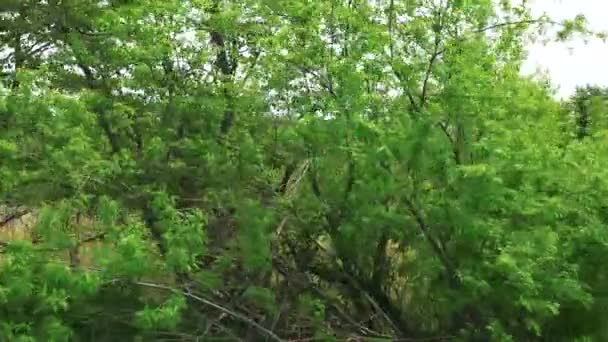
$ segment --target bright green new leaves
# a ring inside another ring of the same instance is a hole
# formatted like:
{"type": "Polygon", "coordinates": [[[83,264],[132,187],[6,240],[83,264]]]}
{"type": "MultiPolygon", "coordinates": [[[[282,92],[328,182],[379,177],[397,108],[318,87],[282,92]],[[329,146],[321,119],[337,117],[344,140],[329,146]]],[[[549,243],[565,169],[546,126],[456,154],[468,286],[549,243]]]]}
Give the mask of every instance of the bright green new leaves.
{"type": "Polygon", "coordinates": [[[136,323],[146,330],[161,329],[175,329],[177,326],[181,318],[181,310],[185,309],[186,303],[184,297],[179,295],[173,295],[166,300],[162,305],[156,308],[146,308],[136,314],[136,323]]]}
{"type": "Polygon", "coordinates": [[[154,210],[159,218],[159,224],[162,230],[163,244],[162,250],[166,250],[166,261],[171,271],[178,272],[188,272],[193,270],[196,266],[196,260],[205,254],[205,234],[204,229],[205,219],[203,215],[200,211],[195,211],[191,213],[186,213],[180,212],[175,209],[175,204],[164,194],[158,194],[153,201],[154,210]]]}

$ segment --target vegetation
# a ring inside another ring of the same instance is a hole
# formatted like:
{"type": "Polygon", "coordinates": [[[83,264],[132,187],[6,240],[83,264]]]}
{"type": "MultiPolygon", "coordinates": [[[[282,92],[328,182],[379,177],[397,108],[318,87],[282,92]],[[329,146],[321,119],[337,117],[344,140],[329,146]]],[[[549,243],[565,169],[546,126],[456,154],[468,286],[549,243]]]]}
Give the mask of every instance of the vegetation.
{"type": "Polygon", "coordinates": [[[584,87],[577,87],[573,96],[565,104],[564,109],[574,121],[577,128],[576,137],[582,139],[591,135],[597,131],[606,128],[607,112],[608,88],[588,85],[584,87]]]}
{"type": "Polygon", "coordinates": [[[525,1],[456,0],[312,1],[280,0],[47,0],[1,0],[0,35],[4,73],[0,97],[0,197],[2,208],[0,252],[0,341],[303,341],[308,340],[607,341],[608,241],[608,149],[601,88],[581,89],[568,104],[555,101],[551,87],[519,74],[527,42],[553,26],[556,40],[587,32],[582,16],[559,24],[545,17],[533,18],[525,1]],[[9,226],[21,233],[8,237],[9,226]]]}

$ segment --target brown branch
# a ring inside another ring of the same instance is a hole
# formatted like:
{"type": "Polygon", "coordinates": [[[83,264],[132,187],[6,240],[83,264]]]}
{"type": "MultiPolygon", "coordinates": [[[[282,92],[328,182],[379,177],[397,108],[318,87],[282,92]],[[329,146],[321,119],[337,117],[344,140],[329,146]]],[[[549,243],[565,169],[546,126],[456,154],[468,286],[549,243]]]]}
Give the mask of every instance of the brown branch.
{"type": "MultiPolygon", "coordinates": [[[[560,23],[552,21],[548,21],[541,19],[531,19],[527,20],[515,21],[510,21],[493,24],[473,31],[472,33],[475,34],[483,33],[490,30],[503,27],[511,26],[515,26],[527,24],[532,24],[545,22],[550,23],[555,25],[559,25],[560,23]]],[[[466,40],[467,36],[465,35],[461,35],[454,38],[457,40],[462,41],[466,40]]],[[[438,52],[440,55],[446,52],[446,47],[438,52]]]]}
{"type": "Polygon", "coordinates": [[[283,177],[278,187],[275,191],[281,195],[285,194],[287,190],[288,184],[290,180],[293,173],[295,172],[296,168],[296,164],[294,163],[288,163],[285,168],[283,177]]]}
{"type": "Polygon", "coordinates": [[[400,72],[395,69],[397,68],[392,67],[397,78],[402,85],[403,90],[407,97],[411,105],[413,110],[417,112],[419,108],[418,103],[417,104],[413,95],[409,89],[402,84],[406,83],[405,80],[405,76],[400,72]]]}
{"type": "Polygon", "coordinates": [[[316,172],[313,170],[312,169],[309,175],[310,175],[311,185],[313,193],[317,199],[321,200],[322,198],[322,196],[319,183],[316,172]]]}
{"type": "Polygon", "coordinates": [[[431,74],[432,74],[434,65],[437,59],[440,55],[440,51],[439,48],[441,41],[437,33],[435,37],[434,48],[433,52],[429,61],[429,63],[426,71],[421,93],[420,98],[420,108],[424,107],[426,103],[427,99],[428,86],[431,74]]]}
{"type": "MultiPolygon", "coordinates": [[[[393,32],[394,10],[394,0],[390,0],[389,9],[388,20],[389,42],[389,49],[391,62],[391,66],[395,73],[399,81],[403,84],[404,76],[401,72],[397,71],[394,67],[394,43],[393,32]]],[[[405,93],[408,98],[413,109],[416,111],[418,107],[412,94],[407,87],[403,87],[405,93]]]]}
{"type": "Polygon", "coordinates": [[[455,269],[451,262],[448,258],[444,250],[441,246],[439,242],[435,240],[431,234],[431,232],[422,215],[418,209],[416,208],[411,200],[406,198],[405,203],[407,207],[417,224],[420,230],[429,243],[432,249],[435,253],[439,259],[448,275],[450,282],[450,286],[456,287],[457,283],[457,278],[455,269]]]}
{"type": "Polygon", "coordinates": [[[453,144],[454,142],[454,141],[451,135],[448,130],[448,126],[447,123],[439,122],[438,125],[444,133],[449,141],[449,142],[453,144]]]}
{"type": "MultiPolygon", "coordinates": [[[[392,342],[426,342],[455,340],[458,337],[454,335],[448,335],[444,336],[427,337],[417,338],[401,338],[391,339],[392,342]]],[[[360,337],[364,337],[366,336],[362,336],[360,337]]]]}
{"type": "Polygon", "coordinates": [[[78,246],[79,245],[90,242],[101,240],[105,239],[107,233],[103,232],[102,233],[94,234],[90,236],[86,237],[78,242],[78,246]]]}
{"type": "Polygon", "coordinates": [[[510,21],[493,24],[479,29],[474,31],[474,33],[481,33],[494,29],[509,26],[517,26],[521,25],[534,24],[546,22],[546,23],[559,24],[556,22],[543,20],[542,18],[540,19],[532,19],[516,21],[510,21]]]}
{"type": "MultiPolygon", "coordinates": [[[[388,22],[389,40],[389,50],[391,62],[391,66],[395,74],[400,82],[404,84],[404,76],[401,72],[397,71],[394,65],[394,43],[393,32],[394,10],[394,0],[391,0],[389,6],[388,22]]],[[[413,109],[416,111],[418,107],[412,94],[407,87],[403,87],[405,93],[408,98],[413,109]]]]}
{"type": "Polygon", "coordinates": [[[262,326],[252,319],[241,314],[233,311],[221,305],[187,291],[180,290],[169,286],[141,281],[136,281],[134,284],[141,286],[169,291],[175,293],[179,293],[185,296],[201,303],[207,306],[209,306],[244,322],[255,328],[272,340],[279,342],[285,341],[282,339],[273,332],[262,326]]]}
{"type": "Polygon", "coordinates": [[[460,162],[460,153],[456,144],[456,142],[450,133],[449,134],[447,123],[438,122],[438,126],[440,127],[442,131],[445,135],[452,147],[453,152],[455,161],[458,165],[460,162]]]}
{"type": "Polygon", "coordinates": [[[382,233],[376,246],[376,251],[373,261],[374,259],[372,270],[372,283],[377,284],[382,284],[388,272],[387,270],[387,266],[388,257],[386,252],[386,248],[389,240],[388,235],[386,231],[382,232],[382,233]]]}
{"type": "Polygon", "coordinates": [[[1,220],[0,221],[0,228],[3,227],[8,224],[15,220],[17,220],[30,213],[31,213],[31,210],[27,209],[23,209],[25,210],[18,211],[10,214],[5,217],[1,220]]]}
{"type": "Polygon", "coordinates": [[[37,44],[33,44],[30,49],[29,49],[24,53],[30,56],[34,56],[35,54],[43,52],[43,51],[53,47],[54,44],[51,42],[46,42],[39,45],[37,44]]]}
{"type": "Polygon", "coordinates": [[[308,67],[300,65],[296,65],[296,69],[297,68],[305,75],[309,74],[315,77],[318,81],[320,85],[328,91],[328,93],[335,97],[337,97],[337,95],[333,86],[331,79],[327,78],[328,79],[323,79],[323,77],[317,72],[308,67]]]}
{"type": "Polygon", "coordinates": [[[112,35],[112,33],[110,32],[99,32],[85,31],[80,28],[76,28],[75,31],[76,32],[79,34],[89,36],[105,36],[107,37],[112,35]]]}
{"type": "Polygon", "coordinates": [[[441,54],[440,46],[442,42],[442,32],[444,28],[443,14],[442,10],[438,9],[435,14],[435,18],[433,26],[434,36],[433,51],[431,54],[428,65],[423,82],[420,98],[420,107],[422,108],[426,104],[427,98],[428,87],[431,75],[433,71],[434,66],[437,59],[441,54]]]}
{"type": "Polygon", "coordinates": [[[343,198],[344,205],[346,205],[346,201],[347,201],[350,194],[353,190],[356,180],[355,174],[356,168],[355,162],[353,159],[352,153],[350,150],[348,154],[349,155],[349,159],[347,169],[347,177],[343,198]]]}
{"type": "Polygon", "coordinates": [[[390,0],[390,3],[388,9],[389,13],[388,14],[388,20],[389,42],[389,49],[391,61],[393,59],[394,53],[393,28],[393,22],[395,17],[394,14],[394,0],[390,0]]]}
{"type": "MultiPolygon", "coordinates": [[[[372,337],[389,339],[393,337],[384,335],[365,326],[359,323],[347,313],[330,297],[319,288],[310,277],[308,271],[320,277],[327,281],[334,282],[343,282],[335,278],[342,278],[344,284],[348,284],[349,280],[345,274],[340,277],[340,273],[330,272],[325,272],[315,267],[311,268],[302,267],[302,263],[295,262],[296,267],[298,272],[301,272],[301,276],[290,274],[285,266],[286,262],[282,261],[277,258],[273,258],[274,269],[285,278],[298,285],[313,292],[320,298],[342,319],[352,326],[358,329],[367,337],[372,337]]],[[[330,255],[328,251],[315,240],[313,243],[321,250],[330,255]]],[[[295,256],[297,253],[292,244],[288,244],[291,254],[295,256]]]]}
{"type": "MultiPolygon", "coordinates": [[[[120,146],[117,135],[112,129],[111,124],[103,110],[97,110],[96,113],[97,120],[99,125],[102,129],[106,136],[110,145],[111,150],[114,155],[120,151],[120,146]]],[[[96,84],[97,80],[95,76],[94,70],[91,67],[79,62],[77,65],[83,71],[88,86],[92,89],[99,89],[99,84],[96,84]]]]}
{"type": "Polygon", "coordinates": [[[255,51],[253,54],[253,59],[249,65],[242,80],[242,83],[245,85],[246,82],[249,78],[253,72],[253,71],[257,65],[260,59],[261,51],[262,53],[261,49],[255,49],[255,51]]]}

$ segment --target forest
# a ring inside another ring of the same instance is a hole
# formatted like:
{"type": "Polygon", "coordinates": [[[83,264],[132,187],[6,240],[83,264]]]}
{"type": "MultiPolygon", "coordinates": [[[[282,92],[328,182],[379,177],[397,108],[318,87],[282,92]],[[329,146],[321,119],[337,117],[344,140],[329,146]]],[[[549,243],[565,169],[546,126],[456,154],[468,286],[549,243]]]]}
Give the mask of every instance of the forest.
{"type": "Polygon", "coordinates": [[[608,96],[608,88],[592,85],[579,87],[571,97],[559,100],[548,76],[521,74],[530,41],[563,42],[574,37],[605,40],[606,33],[592,31],[581,14],[562,21],[535,15],[525,0],[0,0],[0,341],[30,342],[95,341],[374,341],[608,341],[608,201],[608,96]]]}

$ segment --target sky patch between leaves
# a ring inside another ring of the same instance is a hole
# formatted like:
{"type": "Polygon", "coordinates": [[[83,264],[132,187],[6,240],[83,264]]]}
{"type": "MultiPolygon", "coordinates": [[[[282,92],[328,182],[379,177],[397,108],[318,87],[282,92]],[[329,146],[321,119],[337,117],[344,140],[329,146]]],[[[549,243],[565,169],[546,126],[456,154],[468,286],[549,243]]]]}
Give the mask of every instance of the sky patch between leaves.
{"type": "MultiPolygon", "coordinates": [[[[608,85],[608,43],[597,39],[586,42],[582,39],[573,39],[565,43],[561,42],[545,44],[538,43],[530,46],[529,55],[523,69],[524,74],[530,74],[540,70],[548,73],[554,85],[558,87],[558,96],[562,98],[571,95],[576,87],[588,84],[600,85],[604,86],[608,85]]],[[[591,29],[604,31],[608,30],[608,23],[605,19],[608,12],[608,1],[596,0],[532,0],[532,7],[535,14],[539,15],[545,12],[556,21],[570,18],[579,13],[584,14],[591,29]]]]}

